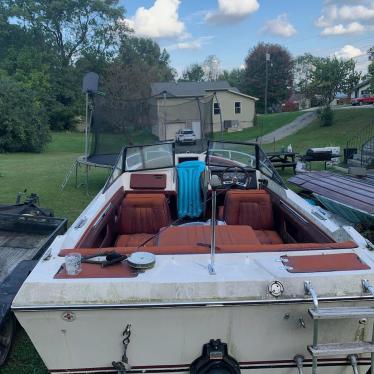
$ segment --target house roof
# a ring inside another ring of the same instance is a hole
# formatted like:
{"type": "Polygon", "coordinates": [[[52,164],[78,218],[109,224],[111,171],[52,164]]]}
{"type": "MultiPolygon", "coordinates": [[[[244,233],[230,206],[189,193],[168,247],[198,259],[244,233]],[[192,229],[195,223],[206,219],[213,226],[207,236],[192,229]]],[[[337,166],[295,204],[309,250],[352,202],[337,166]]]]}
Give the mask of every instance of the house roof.
{"type": "Polygon", "coordinates": [[[238,89],[234,87],[234,88],[227,90],[230,92],[238,95],[241,96],[249,98],[255,101],[257,101],[260,99],[256,97],[255,97],[245,94],[241,93],[238,89]]]}
{"type": "Polygon", "coordinates": [[[370,79],[367,79],[363,81],[356,85],[353,89],[353,91],[354,91],[360,88],[369,84],[370,79]]]}
{"type": "Polygon", "coordinates": [[[227,81],[210,81],[206,82],[156,82],[151,84],[151,88],[152,96],[163,95],[161,94],[165,93],[169,96],[180,97],[198,97],[205,96],[207,92],[216,91],[229,91],[233,93],[240,94],[254,99],[256,99],[250,96],[242,94],[240,92],[236,87],[232,87],[227,81]]]}

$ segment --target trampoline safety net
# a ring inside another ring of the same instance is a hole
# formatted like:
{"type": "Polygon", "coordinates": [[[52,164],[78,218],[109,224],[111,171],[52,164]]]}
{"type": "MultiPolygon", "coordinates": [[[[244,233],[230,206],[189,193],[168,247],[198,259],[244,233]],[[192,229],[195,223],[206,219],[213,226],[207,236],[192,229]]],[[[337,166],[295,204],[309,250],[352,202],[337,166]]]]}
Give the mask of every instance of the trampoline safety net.
{"type": "Polygon", "coordinates": [[[196,145],[191,149],[184,146],[182,152],[188,151],[201,152],[205,149],[207,140],[212,138],[213,130],[212,116],[213,96],[186,98],[173,97],[166,94],[137,100],[128,100],[115,103],[104,96],[94,95],[91,115],[89,157],[89,161],[96,164],[113,165],[122,147],[128,145],[152,144],[157,142],[170,141],[176,140],[176,133],[181,129],[192,129],[196,137],[196,145]]]}

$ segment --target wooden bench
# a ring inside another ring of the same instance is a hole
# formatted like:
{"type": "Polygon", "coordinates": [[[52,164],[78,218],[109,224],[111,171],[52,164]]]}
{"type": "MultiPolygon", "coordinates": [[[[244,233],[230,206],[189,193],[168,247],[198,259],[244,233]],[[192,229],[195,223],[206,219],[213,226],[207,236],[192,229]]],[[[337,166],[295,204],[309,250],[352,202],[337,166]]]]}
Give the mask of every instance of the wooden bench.
{"type": "Polygon", "coordinates": [[[296,165],[297,163],[295,159],[296,157],[296,153],[294,152],[268,152],[267,155],[272,164],[275,168],[282,168],[282,172],[284,169],[288,167],[292,167],[293,169],[294,174],[296,174],[296,165]]]}

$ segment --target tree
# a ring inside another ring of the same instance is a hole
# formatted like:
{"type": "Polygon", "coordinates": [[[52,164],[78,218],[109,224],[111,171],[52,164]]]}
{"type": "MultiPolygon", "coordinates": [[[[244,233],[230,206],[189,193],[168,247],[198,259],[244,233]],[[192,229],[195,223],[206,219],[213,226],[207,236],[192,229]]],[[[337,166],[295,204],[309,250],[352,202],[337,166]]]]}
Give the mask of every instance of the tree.
{"type": "Polygon", "coordinates": [[[342,92],[347,94],[351,92],[353,87],[359,82],[361,74],[355,71],[355,61],[352,59],[344,60],[333,57],[317,57],[310,55],[305,55],[305,61],[308,61],[308,65],[309,67],[304,78],[300,82],[299,84],[301,91],[311,98],[317,95],[321,97],[322,103],[324,106],[329,105],[336,97],[337,93],[342,92]]]}
{"type": "Polygon", "coordinates": [[[243,87],[243,91],[251,95],[260,98],[256,105],[259,111],[264,111],[264,105],[266,82],[266,63],[268,64],[268,91],[267,89],[268,107],[277,108],[290,94],[290,90],[292,86],[293,76],[292,74],[293,64],[292,58],[287,49],[277,44],[260,43],[250,49],[245,61],[245,78],[243,87]],[[270,54],[270,61],[266,61],[266,54],[270,54]]]}
{"type": "MultiPolygon", "coordinates": [[[[22,79],[33,76],[33,81],[37,84],[36,76],[41,77],[40,88],[49,85],[49,90],[44,101],[49,117],[51,128],[57,130],[74,128],[76,116],[82,113],[83,99],[81,92],[82,75],[92,69],[104,71],[106,65],[118,52],[120,41],[129,31],[126,25],[122,20],[124,15],[124,9],[118,5],[119,0],[54,0],[5,0],[1,3],[6,5],[6,9],[13,18],[12,26],[8,24],[7,28],[12,28],[10,33],[12,42],[7,39],[6,48],[10,51],[18,51],[20,41],[24,52],[19,55],[13,52],[14,58],[8,58],[9,66],[13,66],[13,70],[24,72],[22,79]],[[26,65],[36,67],[31,76],[23,67],[19,70],[19,65],[26,65]],[[42,61],[39,65],[34,63],[39,59],[42,61]],[[27,59],[19,58],[28,55],[27,59]]],[[[36,90],[40,92],[39,85],[35,84],[36,90]]]]}
{"type": "Polygon", "coordinates": [[[234,69],[230,70],[232,71],[224,70],[223,71],[219,78],[221,80],[226,80],[230,85],[239,89],[240,90],[242,90],[244,85],[245,77],[245,70],[243,69],[238,68],[234,69]]]}
{"type": "Polygon", "coordinates": [[[11,11],[12,16],[16,19],[21,20],[26,27],[42,31],[58,53],[62,66],[68,66],[74,58],[85,50],[94,50],[98,53],[112,53],[117,41],[124,33],[128,32],[128,28],[122,20],[124,16],[124,8],[118,5],[119,0],[108,0],[104,1],[98,0],[61,0],[57,1],[43,0],[6,0],[11,11]]]}
{"type": "Polygon", "coordinates": [[[152,73],[155,81],[173,81],[176,74],[175,70],[170,67],[170,56],[165,49],[161,50],[159,45],[151,39],[131,36],[125,36],[122,40],[119,52],[119,61],[126,66],[141,66],[144,70],[152,68],[152,73]]]}
{"type": "Polygon", "coordinates": [[[0,152],[41,152],[46,144],[50,139],[47,118],[42,103],[39,102],[35,96],[33,90],[26,88],[20,83],[8,77],[3,74],[0,78],[0,152]]]}
{"type": "Polygon", "coordinates": [[[205,74],[202,66],[196,63],[189,66],[188,66],[186,70],[184,71],[182,76],[184,81],[192,81],[199,82],[204,81],[205,74]]]}
{"type": "Polygon", "coordinates": [[[332,124],[333,114],[330,107],[331,103],[339,92],[350,93],[355,85],[359,82],[361,74],[355,71],[355,61],[352,59],[345,60],[334,57],[317,57],[310,55],[306,55],[304,60],[308,62],[309,68],[306,73],[305,77],[300,83],[301,90],[307,97],[311,98],[319,96],[321,100],[322,107],[320,114],[321,123],[326,126],[332,124]]]}
{"type": "Polygon", "coordinates": [[[370,86],[369,90],[370,88],[371,93],[374,93],[374,59],[369,66],[368,69],[370,86]]]}
{"type": "Polygon", "coordinates": [[[221,72],[220,61],[215,55],[210,55],[205,59],[202,67],[204,71],[205,76],[205,80],[210,81],[214,81],[218,80],[219,77],[221,72]]]}
{"type": "Polygon", "coordinates": [[[371,62],[368,67],[368,73],[370,86],[369,87],[370,92],[374,94],[374,47],[371,47],[368,51],[369,59],[371,62]]]}

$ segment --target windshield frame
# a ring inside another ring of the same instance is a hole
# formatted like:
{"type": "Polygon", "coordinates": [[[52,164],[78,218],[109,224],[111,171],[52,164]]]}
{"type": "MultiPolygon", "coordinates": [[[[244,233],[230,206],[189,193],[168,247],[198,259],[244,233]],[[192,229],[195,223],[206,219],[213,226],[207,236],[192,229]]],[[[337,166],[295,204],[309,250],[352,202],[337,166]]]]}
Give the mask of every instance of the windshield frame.
{"type": "Polygon", "coordinates": [[[249,142],[237,142],[233,141],[213,140],[208,140],[206,154],[206,158],[205,162],[208,167],[213,166],[220,167],[221,165],[208,164],[210,163],[208,162],[210,147],[211,143],[230,144],[249,146],[250,146],[254,147],[255,153],[255,168],[249,167],[251,166],[246,166],[246,168],[249,168],[259,170],[259,147],[257,143],[249,142]]]}
{"type": "Polygon", "coordinates": [[[128,146],[124,147],[123,153],[122,168],[122,173],[127,172],[140,172],[145,171],[162,169],[169,168],[174,168],[175,166],[175,142],[173,141],[168,141],[164,142],[150,144],[138,145],[128,146]],[[157,146],[162,145],[166,145],[168,144],[172,145],[172,150],[171,148],[172,154],[172,165],[163,167],[143,168],[142,169],[126,170],[127,151],[130,149],[137,148],[141,148],[157,146]]]}
{"type": "Polygon", "coordinates": [[[282,177],[279,174],[269,159],[265,151],[261,148],[259,144],[255,142],[237,142],[233,141],[213,140],[209,140],[207,146],[206,155],[206,159],[205,161],[208,168],[213,167],[224,167],[224,165],[219,165],[209,164],[208,160],[209,158],[209,153],[212,149],[211,148],[211,143],[231,144],[247,146],[253,146],[255,149],[255,169],[249,166],[244,167],[245,169],[249,168],[253,170],[257,170],[265,176],[281,186],[286,189],[288,188],[282,177]],[[272,175],[263,172],[261,166],[265,167],[265,166],[260,164],[260,155],[265,158],[269,161],[269,165],[265,165],[267,170],[271,171],[272,175]]]}

